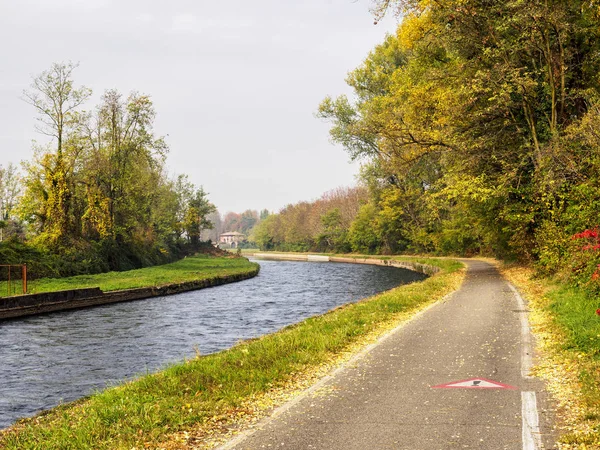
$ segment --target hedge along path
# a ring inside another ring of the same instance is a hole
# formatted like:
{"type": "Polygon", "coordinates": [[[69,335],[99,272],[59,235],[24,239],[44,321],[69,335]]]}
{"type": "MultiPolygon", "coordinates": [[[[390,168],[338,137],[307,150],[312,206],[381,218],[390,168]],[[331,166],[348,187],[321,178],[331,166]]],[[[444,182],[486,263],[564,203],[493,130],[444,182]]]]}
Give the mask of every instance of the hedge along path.
{"type": "Polygon", "coordinates": [[[229,433],[260,418],[304,387],[309,385],[381,335],[458,288],[464,277],[461,263],[449,260],[419,260],[442,268],[440,273],[421,282],[402,286],[354,304],[350,304],[257,339],[243,342],[228,350],[196,358],[66,405],[54,409],[30,419],[25,419],[0,434],[0,447],[10,449],[121,449],[164,448],[168,449],[205,448],[219,442],[229,433]]]}

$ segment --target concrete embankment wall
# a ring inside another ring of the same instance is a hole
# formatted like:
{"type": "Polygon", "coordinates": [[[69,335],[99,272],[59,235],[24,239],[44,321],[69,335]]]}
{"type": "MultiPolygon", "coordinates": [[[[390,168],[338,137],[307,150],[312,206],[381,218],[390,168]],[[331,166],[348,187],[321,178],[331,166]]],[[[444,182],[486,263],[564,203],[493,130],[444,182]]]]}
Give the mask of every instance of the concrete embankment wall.
{"type": "Polygon", "coordinates": [[[98,288],[69,290],[55,292],[23,295],[0,299],[0,320],[15,318],[37,314],[74,309],[120,302],[138,300],[169,295],[216,286],[252,278],[259,273],[259,267],[247,273],[219,276],[213,278],[186,282],[162,286],[103,292],[98,288]]]}
{"type": "Polygon", "coordinates": [[[441,270],[437,267],[413,261],[402,261],[385,259],[371,258],[363,258],[343,257],[319,255],[307,254],[266,253],[265,253],[256,253],[252,256],[259,259],[277,260],[298,261],[327,262],[378,265],[402,268],[426,274],[427,275],[433,275],[441,270]]]}

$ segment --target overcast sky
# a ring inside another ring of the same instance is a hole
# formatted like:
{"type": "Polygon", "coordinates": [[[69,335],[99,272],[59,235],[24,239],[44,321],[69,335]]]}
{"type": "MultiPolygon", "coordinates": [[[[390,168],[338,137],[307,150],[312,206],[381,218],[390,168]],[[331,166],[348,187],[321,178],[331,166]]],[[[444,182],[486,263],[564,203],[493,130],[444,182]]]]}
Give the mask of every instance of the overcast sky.
{"type": "Polygon", "coordinates": [[[330,189],[354,184],[358,166],[350,163],[343,149],[330,143],[328,133],[329,125],[313,115],[324,96],[350,92],[344,81],[346,74],[361,63],[371,49],[396,28],[396,18],[390,17],[375,26],[369,10],[370,0],[189,0],[0,0],[0,166],[30,158],[32,139],[43,143],[45,138],[34,131],[35,115],[32,107],[21,100],[23,90],[29,87],[32,77],[49,68],[53,62],[80,62],[74,74],[76,84],[91,87],[94,97],[85,107],[91,110],[105,90],[114,88],[125,94],[134,90],[151,96],[157,112],[156,133],[165,136],[170,149],[167,163],[170,173],[187,173],[195,184],[202,185],[221,212],[266,208],[275,212],[289,203],[314,199],[330,189]]]}

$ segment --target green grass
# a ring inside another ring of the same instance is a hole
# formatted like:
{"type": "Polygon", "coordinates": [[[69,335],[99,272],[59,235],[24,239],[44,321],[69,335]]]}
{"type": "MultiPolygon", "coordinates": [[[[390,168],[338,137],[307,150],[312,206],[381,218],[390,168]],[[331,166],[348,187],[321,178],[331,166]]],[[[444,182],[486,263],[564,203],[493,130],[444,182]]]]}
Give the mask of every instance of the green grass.
{"type": "Polygon", "coordinates": [[[565,331],[566,339],[563,344],[566,349],[583,353],[589,357],[600,362],[600,317],[595,314],[596,309],[600,307],[600,300],[577,288],[562,286],[549,292],[548,296],[551,301],[549,307],[557,322],[565,331]]]}
{"type": "Polygon", "coordinates": [[[537,365],[533,372],[543,378],[556,403],[558,429],[560,433],[559,439],[560,449],[600,449],[600,317],[595,312],[600,306],[600,300],[583,289],[566,285],[553,280],[536,277],[532,268],[514,266],[505,266],[501,271],[526,294],[531,312],[530,318],[533,330],[537,336],[539,351],[537,365]]]}
{"type": "Polygon", "coordinates": [[[600,300],[579,288],[561,286],[552,290],[547,294],[551,302],[548,307],[550,313],[561,330],[563,339],[560,343],[567,365],[576,368],[579,386],[577,392],[582,410],[578,425],[574,430],[562,436],[560,441],[576,448],[600,448],[600,317],[594,313],[600,306],[600,300]]]}
{"type": "MultiPolygon", "coordinates": [[[[208,279],[217,276],[245,273],[256,268],[257,264],[249,262],[246,258],[222,257],[217,257],[206,255],[197,255],[169,264],[122,272],[112,272],[90,275],[84,275],[62,278],[46,278],[30,281],[28,287],[28,293],[48,292],[82,288],[99,287],[104,291],[109,291],[180,283],[188,281],[208,279]]],[[[0,295],[6,291],[5,283],[0,283],[0,295]]]]}
{"type": "Polygon", "coordinates": [[[454,261],[422,260],[443,268],[443,272],[420,282],[399,287],[358,303],[345,306],[286,328],[279,332],[240,344],[226,351],[201,357],[170,367],[163,371],[96,394],[86,399],[54,409],[35,418],[23,420],[10,429],[0,433],[0,448],[13,449],[123,449],[156,447],[181,448],[174,444],[176,433],[194,430],[199,435],[221,421],[225,422],[246,406],[248,400],[276,388],[286,386],[300,374],[312,371],[339,355],[372,333],[410,317],[416,310],[455,289],[460,278],[457,271],[462,265],[454,261]]]}
{"type": "MultiPolygon", "coordinates": [[[[242,248],[244,249],[240,249],[242,255],[248,254],[252,254],[260,252],[260,249],[256,248],[242,248]]],[[[230,249],[223,249],[225,250],[231,253],[232,253],[236,254],[238,251],[238,249],[234,248],[230,249]]]]}

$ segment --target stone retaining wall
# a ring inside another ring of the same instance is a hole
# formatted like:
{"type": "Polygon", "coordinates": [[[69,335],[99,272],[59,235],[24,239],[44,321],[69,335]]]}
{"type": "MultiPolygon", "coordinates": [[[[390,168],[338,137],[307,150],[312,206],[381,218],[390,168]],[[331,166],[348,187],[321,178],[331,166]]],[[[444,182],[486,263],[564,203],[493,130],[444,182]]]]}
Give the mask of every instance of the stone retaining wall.
{"type": "Polygon", "coordinates": [[[384,260],[371,258],[358,258],[336,257],[330,257],[330,262],[339,262],[357,264],[366,264],[388,266],[407,269],[428,275],[430,276],[442,270],[438,267],[413,261],[384,260]]]}
{"type": "Polygon", "coordinates": [[[85,289],[80,289],[41,293],[21,295],[5,298],[0,298],[0,310],[13,309],[17,308],[32,307],[39,305],[58,303],[66,301],[71,301],[102,296],[103,292],[98,288],[87,288],[85,289]]]}
{"type": "Polygon", "coordinates": [[[413,261],[402,261],[386,259],[368,258],[339,257],[333,256],[306,254],[267,253],[255,253],[253,256],[260,259],[296,261],[331,262],[344,263],[378,265],[396,267],[414,271],[428,275],[432,275],[441,271],[438,267],[413,261]]]}
{"type": "Polygon", "coordinates": [[[259,273],[259,267],[246,273],[220,276],[208,279],[192,281],[162,286],[103,292],[98,288],[82,289],[36,294],[31,294],[0,299],[0,320],[15,318],[37,314],[74,309],[120,302],[130,301],[169,295],[216,286],[252,278],[259,273]]]}

